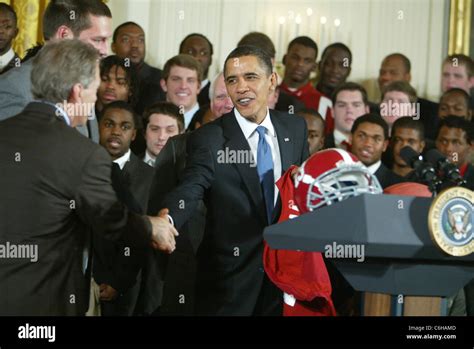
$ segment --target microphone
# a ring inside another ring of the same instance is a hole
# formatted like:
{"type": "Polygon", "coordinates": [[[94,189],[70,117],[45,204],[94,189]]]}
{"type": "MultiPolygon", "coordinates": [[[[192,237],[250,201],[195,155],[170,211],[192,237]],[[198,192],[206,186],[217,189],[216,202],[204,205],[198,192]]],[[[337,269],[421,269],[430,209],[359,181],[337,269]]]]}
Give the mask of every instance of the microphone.
{"type": "Polygon", "coordinates": [[[424,162],[422,155],[418,153],[413,149],[409,146],[404,146],[400,151],[400,156],[408,165],[414,169],[417,176],[422,182],[428,183],[430,191],[434,192],[438,191],[436,189],[440,183],[437,177],[436,172],[434,168],[431,164],[424,162]]]}
{"type": "Polygon", "coordinates": [[[426,160],[435,166],[436,166],[437,170],[443,174],[443,178],[449,181],[454,183],[459,186],[465,185],[466,182],[461,175],[457,166],[449,161],[443,154],[436,149],[430,149],[426,154],[426,160]]]}

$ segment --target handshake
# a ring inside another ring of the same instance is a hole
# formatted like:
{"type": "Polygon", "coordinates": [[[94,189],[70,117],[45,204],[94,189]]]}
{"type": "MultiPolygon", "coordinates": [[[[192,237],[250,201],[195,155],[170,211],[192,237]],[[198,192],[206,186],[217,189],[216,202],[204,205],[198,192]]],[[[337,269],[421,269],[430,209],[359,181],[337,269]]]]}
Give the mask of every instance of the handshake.
{"type": "Polygon", "coordinates": [[[165,208],[159,211],[158,216],[148,216],[151,222],[152,226],[152,245],[154,249],[160,250],[170,254],[175,250],[176,246],[175,236],[180,235],[170,222],[168,218],[168,209],[165,208]]]}

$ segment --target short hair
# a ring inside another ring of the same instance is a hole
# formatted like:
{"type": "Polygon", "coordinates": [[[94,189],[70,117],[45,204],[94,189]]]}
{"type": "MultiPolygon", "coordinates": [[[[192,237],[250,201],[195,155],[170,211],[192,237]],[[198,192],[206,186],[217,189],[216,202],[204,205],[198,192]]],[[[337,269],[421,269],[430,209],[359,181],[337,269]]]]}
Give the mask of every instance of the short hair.
{"type": "Polygon", "coordinates": [[[438,127],[435,140],[439,135],[440,131],[442,127],[462,129],[465,133],[466,140],[468,144],[472,144],[474,141],[474,124],[466,119],[458,117],[459,116],[450,115],[440,120],[438,127]]]}
{"type": "Polygon", "coordinates": [[[291,48],[292,46],[298,44],[307,47],[311,48],[316,51],[315,52],[315,59],[317,58],[318,54],[318,47],[315,41],[310,38],[311,37],[305,36],[299,36],[294,39],[289,43],[287,49],[287,53],[291,48]]]}
{"type": "Polygon", "coordinates": [[[224,78],[225,76],[225,68],[228,61],[235,58],[239,58],[245,56],[252,56],[256,57],[262,67],[266,71],[267,75],[271,75],[273,70],[271,59],[267,52],[260,48],[255,46],[249,45],[241,46],[236,48],[229,54],[225,60],[224,65],[224,78]]]}
{"type": "Polygon", "coordinates": [[[470,96],[464,89],[458,88],[451,88],[443,93],[440,99],[440,100],[450,94],[456,94],[454,93],[460,94],[463,98],[466,105],[467,109],[470,109],[470,96]]]}
{"type": "Polygon", "coordinates": [[[220,77],[221,76],[223,76],[223,72],[220,72],[211,80],[209,90],[209,100],[212,101],[214,97],[215,89],[215,88],[217,81],[220,77]]]}
{"type": "Polygon", "coordinates": [[[141,119],[130,104],[124,101],[117,100],[110,103],[106,105],[105,106],[101,112],[101,120],[107,111],[111,109],[117,109],[124,110],[128,112],[132,115],[132,118],[134,123],[135,129],[141,129],[141,119]]]}
{"type": "Polygon", "coordinates": [[[413,129],[417,131],[418,131],[420,138],[421,141],[424,141],[425,137],[425,132],[424,127],[422,122],[418,120],[415,120],[411,117],[402,117],[398,119],[397,119],[392,126],[392,133],[391,131],[392,138],[398,128],[404,128],[413,129]]]}
{"type": "Polygon", "coordinates": [[[196,71],[199,82],[201,82],[203,78],[203,70],[201,65],[196,59],[189,55],[185,54],[179,54],[169,59],[165,64],[162,77],[165,81],[169,78],[170,72],[172,67],[177,66],[182,67],[196,71]]]}
{"type": "Polygon", "coordinates": [[[474,75],[474,60],[470,57],[466,55],[462,54],[452,54],[454,55],[450,55],[443,61],[443,65],[446,63],[452,63],[456,59],[459,66],[461,64],[465,66],[469,78],[473,77],[474,75]]]}
{"type": "Polygon", "coordinates": [[[393,53],[385,57],[383,60],[384,62],[386,59],[393,58],[397,58],[401,59],[403,65],[407,74],[411,72],[411,64],[410,60],[406,56],[401,53],[396,52],[398,53],[393,53]]]}
{"type": "Polygon", "coordinates": [[[333,105],[335,105],[337,98],[338,94],[343,91],[359,91],[361,94],[364,105],[368,106],[369,102],[367,92],[365,88],[361,85],[353,82],[345,82],[336,88],[333,93],[331,98],[332,100],[333,105]]]}
{"type": "Polygon", "coordinates": [[[383,99],[386,93],[395,91],[404,93],[408,96],[411,103],[415,103],[417,100],[417,95],[416,91],[408,82],[400,80],[401,81],[393,81],[388,84],[382,88],[382,99],[383,99]]]}
{"type": "Polygon", "coordinates": [[[156,114],[163,114],[169,116],[173,118],[177,121],[178,128],[180,133],[184,130],[184,116],[180,113],[180,109],[175,105],[169,102],[158,102],[145,109],[143,116],[143,127],[145,131],[150,121],[151,115],[156,114]]]}
{"type": "Polygon", "coordinates": [[[349,61],[349,65],[353,64],[352,63],[352,53],[348,46],[345,45],[345,44],[338,42],[328,45],[322,52],[321,61],[322,61],[327,54],[327,52],[331,49],[340,49],[346,51],[348,54],[349,61]]]}
{"type": "Polygon", "coordinates": [[[238,43],[237,47],[250,45],[258,47],[267,53],[271,58],[275,58],[276,52],[275,47],[272,41],[266,34],[259,32],[250,32],[242,37],[238,43]]]}
{"type": "Polygon", "coordinates": [[[142,27],[138,24],[135,22],[131,21],[127,21],[127,22],[121,24],[114,30],[112,38],[112,42],[115,43],[119,32],[120,30],[121,29],[127,26],[132,25],[133,25],[139,28],[143,31],[144,31],[142,27]]]}
{"type": "Polygon", "coordinates": [[[68,100],[72,89],[75,84],[80,83],[86,88],[96,79],[96,69],[99,58],[99,52],[92,46],[75,39],[71,40],[56,40],[46,44],[34,58],[31,79],[32,86],[31,90],[34,98],[55,103],[63,103],[68,100]]]}
{"type": "Polygon", "coordinates": [[[5,3],[0,3],[0,12],[4,11],[10,14],[12,17],[16,25],[17,21],[17,15],[13,8],[9,5],[5,3]]]}
{"type": "Polygon", "coordinates": [[[324,127],[325,123],[325,121],[321,114],[316,110],[312,108],[303,108],[296,113],[297,115],[302,116],[302,114],[305,114],[310,115],[322,121],[324,127]]]}
{"type": "Polygon", "coordinates": [[[373,113],[368,113],[357,118],[354,122],[351,131],[353,135],[357,130],[360,125],[364,123],[368,123],[375,124],[379,126],[383,129],[384,140],[388,140],[389,138],[389,127],[387,123],[385,121],[380,115],[373,113]]]}
{"type": "Polygon", "coordinates": [[[212,56],[214,51],[213,50],[213,46],[209,39],[205,36],[203,34],[197,33],[192,33],[188,35],[181,41],[179,48],[179,53],[182,53],[185,41],[191,37],[195,36],[204,39],[208,44],[210,48],[210,55],[212,56]]]}
{"type": "Polygon", "coordinates": [[[129,64],[127,64],[125,59],[123,59],[116,55],[111,55],[106,57],[100,61],[100,77],[108,75],[110,71],[114,67],[121,67],[125,71],[126,79],[127,84],[131,93],[131,97],[129,99],[129,103],[133,106],[135,106],[138,99],[138,84],[137,77],[135,73],[129,64]]]}
{"type": "Polygon", "coordinates": [[[81,32],[91,27],[90,15],[104,17],[113,17],[107,5],[100,0],[51,0],[46,9],[43,16],[43,35],[45,40],[49,40],[53,38],[56,32],[60,26],[64,25],[71,29],[72,32],[77,39],[81,32]],[[70,16],[74,13],[74,17],[70,16]]]}

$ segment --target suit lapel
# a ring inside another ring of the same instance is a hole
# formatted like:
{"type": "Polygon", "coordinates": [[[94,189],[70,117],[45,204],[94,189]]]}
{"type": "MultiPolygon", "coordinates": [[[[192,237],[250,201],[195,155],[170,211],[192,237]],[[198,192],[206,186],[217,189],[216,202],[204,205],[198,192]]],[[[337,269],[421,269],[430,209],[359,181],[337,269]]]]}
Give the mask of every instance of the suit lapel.
{"type": "MultiPolygon", "coordinates": [[[[250,196],[258,210],[261,217],[267,223],[265,208],[263,204],[263,197],[256,166],[252,167],[247,163],[234,163],[233,165],[236,167],[242,179],[248,190],[250,196]]],[[[226,147],[231,151],[241,151],[243,150],[251,152],[250,147],[242,132],[233,112],[233,111],[222,118],[223,134],[226,139],[223,151],[226,147]]]]}
{"type": "Polygon", "coordinates": [[[277,135],[279,147],[281,157],[281,161],[282,175],[292,164],[294,149],[294,141],[288,127],[285,122],[278,114],[273,111],[270,111],[271,119],[277,135]]]}

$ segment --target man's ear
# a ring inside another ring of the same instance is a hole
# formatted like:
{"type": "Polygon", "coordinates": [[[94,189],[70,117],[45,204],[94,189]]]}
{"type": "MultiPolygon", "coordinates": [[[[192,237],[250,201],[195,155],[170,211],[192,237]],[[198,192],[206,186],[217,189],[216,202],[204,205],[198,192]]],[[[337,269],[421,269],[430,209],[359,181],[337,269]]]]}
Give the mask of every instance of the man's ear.
{"type": "Polygon", "coordinates": [[[421,143],[421,153],[424,151],[426,143],[424,142],[426,141],[421,141],[420,145],[421,143]]]}
{"type": "Polygon", "coordinates": [[[111,49],[114,54],[116,54],[116,44],[114,41],[111,45],[111,49]]]}
{"type": "Polygon", "coordinates": [[[68,27],[64,25],[61,25],[57,30],[55,34],[55,38],[58,39],[73,39],[74,37],[74,35],[71,29],[68,27]]]}
{"type": "Polygon", "coordinates": [[[472,89],[474,86],[474,76],[473,76],[469,78],[469,85],[471,86],[468,86],[472,89]]]}
{"type": "Polygon", "coordinates": [[[82,101],[82,96],[83,88],[82,84],[78,83],[77,83],[73,85],[69,98],[68,102],[71,103],[77,103],[82,101]]]}
{"type": "Polygon", "coordinates": [[[365,113],[368,114],[370,113],[370,109],[369,105],[365,105],[365,113]]]}
{"type": "Polygon", "coordinates": [[[405,74],[406,78],[406,80],[409,84],[411,81],[411,73],[407,73],[405,74]]]}
{"type": "Polygon", "coordinates": [[[384,142],[383,147],[383,152],[385,152],[389,144],[389,140],[387,138],[384,142]]]}
{"type": "Polygon", "coordinates": [[[286,57],[287,57],[286,53],[283,57],[282,61],[283,65],[287,66],[286,65],[286,57]]]}
{"type": "Polygon", "coordinates": [[[137,130],[136,127],[133,131],[131,139],[131,141],[134,141],[136,137],[137,130]]]}
{"type": "Polygon", "coordinates": [[[166,81],[163,79],[160,80],[160,85],[162,89],[165,93],[167,92],[166,81]]]}

